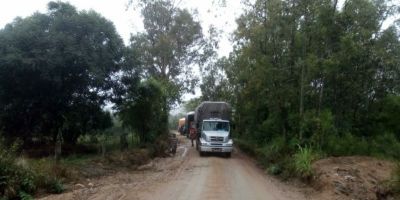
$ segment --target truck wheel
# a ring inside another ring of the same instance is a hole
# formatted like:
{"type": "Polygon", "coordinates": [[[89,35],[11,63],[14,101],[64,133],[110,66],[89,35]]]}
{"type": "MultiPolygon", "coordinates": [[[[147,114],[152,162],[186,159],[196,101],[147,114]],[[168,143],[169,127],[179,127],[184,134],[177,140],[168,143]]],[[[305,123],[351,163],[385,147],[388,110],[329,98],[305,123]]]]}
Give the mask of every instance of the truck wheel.
{"type": "Polygon", "coordinates": [[[231,156],[231,152],[227,152],[226,154],[225,152],[225,156],[228,158],[232,157],[231,156]]]}
{"type": "Polygon", "coordinates": [[[201,151],[199,151],[199,154],[202,158],[205,154],[205,153],[201,151]]]}

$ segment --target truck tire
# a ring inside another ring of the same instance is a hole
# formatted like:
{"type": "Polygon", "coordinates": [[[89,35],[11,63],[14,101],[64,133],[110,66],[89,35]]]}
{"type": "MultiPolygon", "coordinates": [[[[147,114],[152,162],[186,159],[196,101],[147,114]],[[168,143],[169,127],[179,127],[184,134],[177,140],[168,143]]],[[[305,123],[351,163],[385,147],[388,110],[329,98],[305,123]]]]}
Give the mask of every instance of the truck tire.
{"type": "Polygon", "coordinates": [[[200,151],[199,152],[200,157],[202,157],[206,154],[204,152],[200,151]]]}
{"type": "Polygon", "coordinates": [[[195,143],[196,150],[200,152],[199,141],[200,140],[196,140],[196,145],[195,143]]]}
{"type": "Polygon", "coordinates": [[[228,158],[232,157],[231,156],[231,152],[227,152],[226,154],[225,152],[225,156],[228,158]]]}

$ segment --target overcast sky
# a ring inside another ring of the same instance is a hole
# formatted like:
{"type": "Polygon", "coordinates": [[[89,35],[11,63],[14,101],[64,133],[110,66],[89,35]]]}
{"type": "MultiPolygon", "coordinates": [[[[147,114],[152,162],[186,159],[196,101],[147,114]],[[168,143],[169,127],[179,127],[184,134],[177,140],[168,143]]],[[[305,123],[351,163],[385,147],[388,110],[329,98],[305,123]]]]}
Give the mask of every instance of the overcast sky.
{"type": "MultiPolygon", "coordinates": [[[[226,0],[226,7],[218,6],[218,0],[181,0],[178,6],[190,9],[198,9],[198,14],[197,19],[201,21],[203,29],[205,33],[210,25],[214,25],[222,29],[224,32],[223,36],[220,42],[221,46],[219,53],[221,56],[228,55],[232,49],[229,40],[229,34],[236,28],[235,19],[242,12],[240,0],[226,0]]],[[[143,30],[143,27],[139,9],[134,10],[132,5],[128,8],[127,4],[130,0],[61,0],[64,2],[69,2],[80,10],[87,10],[92,9],[101,14],[106,18],[112,21],[115,25],[118,32],[127,44],[129,40],[130,34],[143,30]]],[[[12,22],[13,19],[18,16],[25,17],[30,15],[37,11],[46,13],[48,0],[1,0],[0,13],[0,27],[2,28],[8,23],[12,22]]]]}

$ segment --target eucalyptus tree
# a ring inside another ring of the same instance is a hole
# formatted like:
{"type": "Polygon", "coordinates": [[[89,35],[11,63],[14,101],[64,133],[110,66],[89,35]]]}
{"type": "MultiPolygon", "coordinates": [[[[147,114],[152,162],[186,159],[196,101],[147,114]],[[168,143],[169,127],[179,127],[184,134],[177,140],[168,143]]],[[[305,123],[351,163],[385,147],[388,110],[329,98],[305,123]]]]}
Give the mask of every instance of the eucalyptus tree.
{"type": "Polygon", "coordinates": [[[138,4],[140,7],[145,31],[132,36],[130,48],[134,50],[138,58],[139,64],[143,70],[143,76],[147,78],[151,77],[162,83],[165,89],[166,97],[166,106],[169,106],[180,100],[181,94],[193,91],[198,79],[193,73],[193,66],[204,63],[213,51],[212,47],[205,40],[202,32],[202,28],[199,21],[195,19],[195,13],[188,10],[180,8],[171,1],[167,0],[159,0],[151,1],[143,0],[138,4]]]}
{"type": "Polygon", "coordinates": [[[156,137],[163,133],[167,132],[168,118],[168,113],[172,105],[181,100],[181,97],[184,93],[193,91],[198,79],[193,73],[193,67],[199,64],[205,63],[210,55],[214,53],[211,45],[204,39],[201,26],[199,21],[195,19],[195,14],[186,9],[180,8],[171,1],[167,0],[140,0],[138,1],[132,1],[131,5],[139,7],[143,18],[144,31],[132,35],[126,53],[126,64],[123,68],[121,76],[120,99],[116,104],[119,115],[126,126],[138,132],[142,143],[153,142],[156,137]]]}
{"type": "Polygon", "coordinates": [[[235,95],[236,113],[239,117],[238,129],[241,134],[245,134],[259,142],[267,141],[273,137],[283,136],[289,140],[294,138],[306,143],[314,138],[321,138],[328,132],[341,134],[350,132],[356,135],[368,136],[376,134],[373,130],[377,114],[385,110],[385,102],[394,102],[386,100],[392,95],[398,96],[400,79],[399,34],[398,26],[393,24],[387,28],[382,26],[387,18],[398,15],[398,7],[389,1],[346,0],[340,10],[336,0],[295,0],[291,1],[273,0],[258,0],[248,4],[243,15],[237,19],[238,27],[234,36],[235,45],[234,52],[229,56],[230,64],[225,66],[225,72],[235,95]],[[329,125],[324,125],[325,118],[329,125]],[[310,130],[310,126],[316,127],[310,130]]]}

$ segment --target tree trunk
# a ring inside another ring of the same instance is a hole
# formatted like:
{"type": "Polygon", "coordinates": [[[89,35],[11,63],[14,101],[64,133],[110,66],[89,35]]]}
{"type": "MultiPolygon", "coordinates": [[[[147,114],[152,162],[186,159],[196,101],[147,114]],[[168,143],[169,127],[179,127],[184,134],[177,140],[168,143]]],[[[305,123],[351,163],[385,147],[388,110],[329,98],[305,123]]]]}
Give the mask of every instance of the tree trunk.
{"type": "Polygon", "coordinates": [[[55,143],[55,152],[54,157],[56,161],[56,163],[58,163],[60,159],[62,151],[62,132],[61,127],[58,131],[58,132],[55,143]]]}
{"type": "Polygon", "coordinates": [[[303,134],[303,126],[302,128],[303,121],[304,103],[304,69],[304,63],[301,63],[301,67],[300,84],[300,91],[299,113],[300,120],[299,127],[299,139],[302,140],[303,134]]]}
{"type": "Polygon", "coordinates": [[[106,149],[106,139],[107,141],[106,136],[103,132],[103,138],[101,146],[101,151],[103,159],[105,157],[106,149]]]}
{"type": "MultiPolygon", "coordinates": [[[[120,147],[121,151],[126,150],[128,147],[127,135],[126,133],[122,133],[120,136],[120,147]]],[[[132,143],[133,141],[133,135],[132,137],[132,143]]]]}
{"type": "Polygon", "coordinates": [[[323,78],[322,78],[320,91],[319,93],[318,104],[318,108],[317,115],[319,118],[320,114],[322,105],[322,101],[324,88],[323,78]]]}

